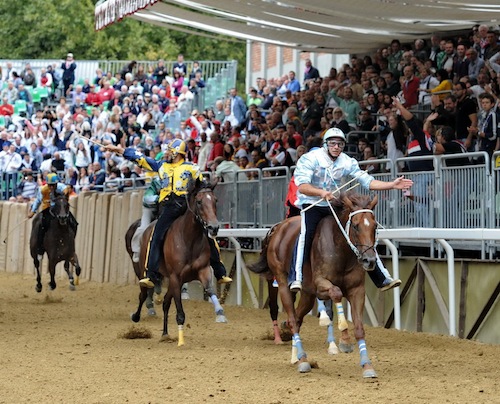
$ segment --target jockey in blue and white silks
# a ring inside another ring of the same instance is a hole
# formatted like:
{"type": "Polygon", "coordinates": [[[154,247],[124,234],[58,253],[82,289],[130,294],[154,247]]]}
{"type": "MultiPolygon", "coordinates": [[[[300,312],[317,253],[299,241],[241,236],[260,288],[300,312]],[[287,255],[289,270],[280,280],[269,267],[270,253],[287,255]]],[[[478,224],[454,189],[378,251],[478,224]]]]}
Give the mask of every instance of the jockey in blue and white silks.
{"type": "MultiPolygon", "coordinates": [[[[296,205],[302,209],[301,216],[301,232],[296,247],[291,272],[295,272],[295,280],[291,282],[290,289],[299,291],[302,287],[302,270],[303,262],[308,260],[312,243],[317,226],[322,218],[332,214],[327,201],[334,197],[334,191],[341,186],[343,181],[349,177],[357,180],[364,188],[372,190],[403,189],[411,188],[413,181],[400,177],[390,182],[379,181],[360,169],[358,162],[342,152],[347,141],[344,134],[339,128],[331,128],[325,133],[323,147],[316,149],[305,154],[299,159],[294,175],[295,182],[298,187],[296,205]],[[316,203],[318,203],[305,211],[304,209],[316,203]]],[[[370,272],[370,276],[376,276],[378,269],[379,275],[374,283],[383,290],[399,285],[401,281],[392,279],[377,256],[376,270],[370,272]]]]}

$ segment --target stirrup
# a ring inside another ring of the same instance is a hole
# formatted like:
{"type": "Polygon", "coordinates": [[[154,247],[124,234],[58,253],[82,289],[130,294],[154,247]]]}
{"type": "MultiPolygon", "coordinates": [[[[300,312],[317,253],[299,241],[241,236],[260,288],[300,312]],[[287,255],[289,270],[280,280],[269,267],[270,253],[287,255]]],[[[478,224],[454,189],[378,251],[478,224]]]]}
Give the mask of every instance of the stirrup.
{"type": "Polygon", "coordinates": [[[145,287],[148,288],[154,288],[155,285],[153,281],[148,277],[141,279],[139,282],[140,285],[145,287]]]}
{"type": "Polygon", "coordinates": [[[232,278],[231,278],[227,276],[224,276],[216,282],[219,284],[225,284],[230,283],[232,282],[232,278]]]}
{"type": "Polygon", "coordinates": [[[383,292],[399,286],[401,285],[402,281],[399,279],[395,279],[395,280],[391,278],[387,278],[384,282],[384,284],[380,289],[381,292],[383,292]]]}
{"type": "Polygon", "coordinates": [[[297,281],[293,281],[290,285],[290,287],[289,287],[292,292],[297,292],[302,290],[302,283],[303,282],[295,280],[297,281]]]}

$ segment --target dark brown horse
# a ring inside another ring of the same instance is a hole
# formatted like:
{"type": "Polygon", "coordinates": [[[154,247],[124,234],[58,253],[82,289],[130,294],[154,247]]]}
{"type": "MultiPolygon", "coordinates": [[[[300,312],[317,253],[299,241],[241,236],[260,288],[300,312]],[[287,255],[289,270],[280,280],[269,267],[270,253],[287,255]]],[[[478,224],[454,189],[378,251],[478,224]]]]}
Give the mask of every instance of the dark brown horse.
{"type": "MultiPolygon", "coordinates": [[[[48,267],[50,275],[50,279],[49,286],[52,291],[56,288],[55,275],[55,270],[57,263],[64,261],[64,268],[68,276],[70,283],[69,290],[75,290],[81,270],[75,250],[75,231],[69,224],[70,217],[69,203],[66,196],[59,196],[52,199],[52,206],[49,208],[51,217],[50,224],[44,236],[43,245],[44,250],[47,254],[49,260],[48,267]],[[70,270],[70,262],[75,268],[76,276],[74,280],[72,267],[70,270]]],[[[42,214],[38,214],[34,219],[30,239],[30,251],[37,273],[37,280],[36,291],[40,293],[42,289],[40,267],[41,263],[37,254],[37,248],[38,232],[42,222],[42,214]]]]}
{"type": "MultiPolygon", "coordinates": [[[[140,285],[139,303],[137,311],[131,315],[132,321],[136,322],[140,321],[142,307],[145,302],[148,310],[148,316],[156,316],[156,311],[154,307],[155,302],[160,305],[162,299],[158,297],[161,293],[161,284],[157,284],[153,290],[140,285]]],[[[134,272],[139,280],[142,278],[144,274],[139,264],[133,261],[132,241],[136,229],[142,224],[140,219],[131,224],[131,225],[127,231],[125,237],[125,243],[127,252],[129,255],[133,266],[134,272]]]]}
{"type": "MultiPolygon", "coordinates": [[[[274,276],[278,283],[278,291],[288,316],[288,324],[293,333],[292,362],[298,361],[299,372],[308,372],[311,368],[302,345],[299,332],[304,316],[313,308],[316,297],[322,300],[332,300],[341,310],[341,299],[345,296],[351,305],[355,336],[360,350],[360,360],[364,377],[377,377],[368,356],[364,339],[365,335],[362,320],[365,297],[365,271],[373,269],[375,264],[376,230],[377,224],[372,210],[377,202],[377,197],[373,198],[356,194],[346,194],[333,201],[332,216],[324,218],[318,225],[311,250],[310,261],[303,264],[303,287],[299,304],[295,310],[292,294],[288,287],[288,274],[296,240],[300,231],[300,217],[294,217],[286,220],[273,227],[267,237],[263,247],[259,261],[248,268],[267,277],[274,276]]],[[[347,349],[350,344],[345,317],[341,343],[347,349]]]]}
{"type": "MultiPolygon", "coordinates": [[[[183,327],[185,320],[185,315],[181,298],[181,288],[184,283],[196,280],[200,281],[205,291],[214,305],[216,316],[216,322],[227,322],[223,309],[215,293],[212,280],[212,270],[210,266],[210,248],[207,237],[216,237],[219,228],[219,224],[216,213],[216,198],[213,192],[213,187],[198,180],[187,196],[187,208],[184,214],[174,221],[166,234],[163,246],[163,257],[159,272],[168,280],[168,288],[163,300],[164,321],[163,338],[168,338],[168,312],[173,298],[177,309],[176,319],[178,326],[178,346],[184,345],[184,338],[183,327]]],[[[154,226],[153,222],[144,232],[141,244],[146,246],[154,226]]],[[[146,248],[141,248],[140,260],[139,265],[143,274],[146,255],[146,248]]]]}

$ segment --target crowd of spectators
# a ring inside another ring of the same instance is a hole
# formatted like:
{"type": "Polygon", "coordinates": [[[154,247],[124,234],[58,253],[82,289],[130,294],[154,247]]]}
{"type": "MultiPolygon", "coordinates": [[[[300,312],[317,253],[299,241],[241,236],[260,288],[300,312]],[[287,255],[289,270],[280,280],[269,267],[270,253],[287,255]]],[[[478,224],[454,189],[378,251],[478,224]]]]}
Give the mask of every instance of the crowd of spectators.
{"type": "MultiPolygon", "coordinates": [[[[133,148],[156,159],[161,159],[168,143],[175,138],[182,138],[188,145],[187,159],[198,164],[203,171],[213,171],[221,181],[232,181],[237,170],[290,167],[333,126],[347,133],[356,131],[358,135],[348,138],[354,145],[346,150],[363,162],[385,157],[394,161],[399,157],[479,151],[485,151],[490,155],[500,148],[497,111],[500,80],[500,50],[497,30],[482,25],[473,27],[470,34],[451,38],[435,35],[403,45],[396,39],[370,56],[351,56],[350,63],[330,70],[325,76],[306,59],[302,78],[292,71],[279,78],[259,78],[242,98],[234,87],[211,107],[205,110],[191,109],[193,96],[206,85],[198,62],[185,62],[181,54],[170,72],[161,59],[155,67],[147,69],[133,61],[118,72],[96,71],[95,77],[85,78],[83,84],[75,84],[74,72],[76,63],[71,53],[60,66],[49,66],[36,78],[28,65],[19,74],[7,66],[3,70],[0,112],[0,168],[4,181],[23,180],[14,187],[16,194],[29,199],[30,182],[38,182],[32,173],[41,172],[38,183],[43,181],[44,172],[56,171],[64,174],[66,182],[73,185],[76,193],[86,190],[101,190],[105,187],[119,190],[143,179],[144,173],[118,156],[105,151],[100,145],[111,143],[133,148]],[[33,103],[25,86],[49,86],[52,96],[48,105],[33,103]],[[12,107],[17,99],[24,99],[30,108],[17,117],[12,107]],[[424,141],[414,139],[417,126],[423,130],[424,141]],[[411,120],[402,118],[402,108],[413,112],[411,120]],[[53,98],[58,85],[63,88],[61,96],[53,98]]],[[[363,166],[372,173],[382,169],[378,163],[368,163],[363,166]]],[[[249,171],[244,174],[250,180],[257,175],[249,171]]],[[[400,170],[412,169],[400,163],[400,170]]]]}

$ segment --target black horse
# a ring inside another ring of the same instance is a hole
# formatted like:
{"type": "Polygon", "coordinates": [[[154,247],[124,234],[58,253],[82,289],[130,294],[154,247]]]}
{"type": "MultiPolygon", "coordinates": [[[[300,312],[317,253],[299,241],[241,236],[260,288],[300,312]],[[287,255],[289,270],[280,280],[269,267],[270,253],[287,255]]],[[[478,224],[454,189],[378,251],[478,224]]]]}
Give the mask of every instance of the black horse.
{"type": "MultiPolygon", "coordinates": [[[[76,229],[70,225],[70,216],[69,203],[66,196],[58,196],[52,199],[51,207],[49,208],[50,219],[48,228],[45,233],[43,241],[43,249],[47,254],[49,261],[48,267],[51,279],[48,285],[52,291],[56,288],[55,275],[55,270],[57,263],[64,261],[64,268],[68,275],[70,283],[70,290],[75,290],[81,270],[75,250],[75,243],[76,229]],[[72,268],[70,271],[70,262],[75,268],[76,276],[74,280],[72,268]]],[[[37,280],[36,291],[40,293],[42,289],[40,267],[41,262],[37,254],[39,228],[42,224],[42,214],[39,214],[34,218],[30,240],[30,251],[37,273],[37,280]]]]}

